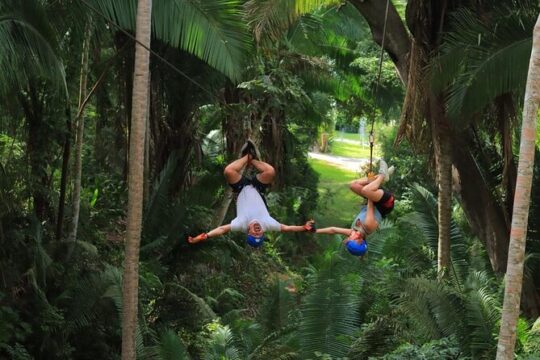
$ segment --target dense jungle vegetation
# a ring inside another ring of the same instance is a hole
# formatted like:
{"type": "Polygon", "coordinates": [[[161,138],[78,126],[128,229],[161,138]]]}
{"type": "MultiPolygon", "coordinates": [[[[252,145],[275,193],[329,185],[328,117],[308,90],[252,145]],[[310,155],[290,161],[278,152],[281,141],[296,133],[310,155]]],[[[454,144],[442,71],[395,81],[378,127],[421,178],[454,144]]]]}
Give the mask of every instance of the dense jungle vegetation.
{"type": "MultiPolygon", "coordinates": [[[[535,122],[538,118],[538,95],[525,97],[526,86],[540,88],[540,75],[527,83],[530,58],[534,57],[533,32],[540,10],[538,0],[387,0],[203,0],[74,0],[1,0],[0,11],[0,359],[126,359],[122,320],[128,311],[124,269],[131,219],[138,216],[129,190],[135,183],[131,166],[141,166],[139,202],[142,206],[140,240],[135,298],[134,350],[138,359],[266,360],[271,359],[494,359],[540,359],[540,165],[533,160],[520,172],[517,164],[535,156],[519,156],[528,101],[536,102],[535,122]],[[245,234],[231,233],[191,246],[185,239],[235,218],[235,206],[223,175],[223,166],[235,159],[248,136],[257,143],[263,159],[273,165],[277,175],[267,199],[271,215],[284,224],[302,224],[314,218],[319,226],[349,227],[362,201],[348,190],[348,182],[365,175],[307,155],[312,151],[354,158],[369,158],[367,147],[358,143],[360,126],[366,135],[373,121],[375,130],[375,158],[382,157],[397,170],[386,186],[397,195],[396,208],[369,239],[369,254],[361,259],[348,254],[342,243],[343,237],[295,233],[271,233],[262,248],[254,249],[245,244],[245,234]],[[515,310],[516,326],[506,322],[505,272],[524,268],[515,310]],[[521,229],[513,221],[516,189],[527,173],[532,184],[521,229]],[[153,10],[147,24],[150,49],[137,46],[134,37],[142,22],[135,14],[143,4],[153,10]],[[141,74],[149,74],[148,98],[138,98],[134,85],[141,74]],[[514,249],[509,230],[523,230],[524,259],[514,249]],[[150,66],[142,67],[135,59],[146,51],[150,66]],[[140,147],[142,159],[130,153],[130,143],[140,147]],[[515,339],[505,340],[502,329],[515,331],[515,339]],[[133,125],[142,124],[141,142],[133,125]],[[510,357],[500,353],[510,343],[510,357]]],[[[532,143],[538,157],[539,131],[532,143]]]]}

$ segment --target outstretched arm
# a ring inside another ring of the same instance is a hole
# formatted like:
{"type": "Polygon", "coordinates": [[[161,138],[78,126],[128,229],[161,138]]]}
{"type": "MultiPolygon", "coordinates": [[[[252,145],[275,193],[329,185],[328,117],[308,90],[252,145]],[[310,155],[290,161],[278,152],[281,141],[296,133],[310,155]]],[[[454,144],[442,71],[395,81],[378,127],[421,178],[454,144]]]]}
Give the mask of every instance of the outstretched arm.
{"type": "Polygon", "coordinates": [[[329,227],[325,228],[315,230],[317,234],[340,234],[348,236],[350,236],[353,230],[349,228],[329,227]]]}
{"type": "Polygon", "coordinates": [[[303,232],[307,231],[311,232],[315,232],[315,223],[312,219],[303,225],[287,225],[281,224],[280,232],[303,232]]]}
{"type": "Polygon", "coordinates": [[[195,237],[188,236],[188,242],[192,244],[197,243],[201,241],[203,241],[210,237],[214,237],[222,235],[230,231],[231,230],[231,226],[230,224],[227,224],[220,226],[212,230],[207,233],[203,233],[198,235],[195,237]]]}

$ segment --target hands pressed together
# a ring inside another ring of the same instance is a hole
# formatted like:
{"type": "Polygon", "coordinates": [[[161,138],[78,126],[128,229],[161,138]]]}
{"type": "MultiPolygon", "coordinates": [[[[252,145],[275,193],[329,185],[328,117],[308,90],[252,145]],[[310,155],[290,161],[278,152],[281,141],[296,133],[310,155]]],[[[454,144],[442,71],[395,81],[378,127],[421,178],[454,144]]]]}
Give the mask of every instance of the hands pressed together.
{"type": "Polygon", "coordinates": [[[314,232],[316,232],[316,224],[314,220],[308,220],[304,226],[305,231],[314,232]]]}

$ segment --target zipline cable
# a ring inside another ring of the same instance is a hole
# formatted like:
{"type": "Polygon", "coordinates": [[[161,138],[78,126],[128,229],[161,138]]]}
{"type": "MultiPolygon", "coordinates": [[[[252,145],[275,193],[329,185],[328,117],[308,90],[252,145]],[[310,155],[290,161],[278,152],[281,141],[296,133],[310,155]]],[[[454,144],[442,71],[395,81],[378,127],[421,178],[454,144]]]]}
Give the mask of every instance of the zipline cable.
{"type": "Polygon", "coordinates": [[[213,98],[219,100],[216,95],[211,92],[195,80],[191,78],[167,60],[138,40],[135,37],[113,21],[107,16],[91,5],[85,0],[80,0],[86,7],[93,11],[123,33],[142,47],[148,51],[157,58],[167,65],[176,72],[188,80],[208,94],[213,98]]]}
{"type": "MultiPolygon", "coordinates": [[[[380,83],[385,49],[384,50],[385,43],[387,24],[390,1],[391,0],[387,0],[386,5],[384,22],[383,27],[383,34],[381,44],[381,51],[379,61],[378,71],[376,83],[373,93],[374,100],[376,103],[376,96],[378,95],[378,91],[380,83]]],[[[370,156],[369,171],[368,176],[373,175],[373,157],[374,135],[375,109],[375,106],[372,111],[371,122],[371,127],[369,135],[370,149],[370,156]]]]}

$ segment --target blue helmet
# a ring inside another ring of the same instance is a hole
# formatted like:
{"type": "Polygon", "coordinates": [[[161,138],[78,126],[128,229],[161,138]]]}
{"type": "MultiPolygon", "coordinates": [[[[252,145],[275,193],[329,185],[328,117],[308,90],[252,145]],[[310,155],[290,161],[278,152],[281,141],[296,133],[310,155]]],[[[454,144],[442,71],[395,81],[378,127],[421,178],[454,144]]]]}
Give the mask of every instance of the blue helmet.
{"type": "Polygon", "coordinates": [[[247,243],[251,246],[255,248],[257,248],[263,245],[265,238],[264,236],[257,237],[249,234],[247,236],[247,243]]]}
{"type": "Polygon", "coordinates": [[[355,256],[361,256],[365,255],[368,249],[367,241],[363,240],[360,242],[358,242],[354,240],[348,240],[346,243],[346,247],[350,254],[354,255],[355,256]]]}

